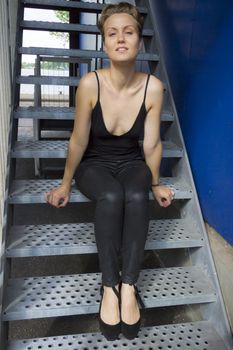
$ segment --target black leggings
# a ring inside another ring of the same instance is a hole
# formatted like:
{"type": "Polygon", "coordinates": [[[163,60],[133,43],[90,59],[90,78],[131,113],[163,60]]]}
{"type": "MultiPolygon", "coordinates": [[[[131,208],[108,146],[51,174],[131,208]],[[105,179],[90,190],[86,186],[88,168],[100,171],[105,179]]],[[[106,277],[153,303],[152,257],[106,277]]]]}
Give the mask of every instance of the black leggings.
{"type": "Polygon", "coordinates": [[[152,177],[150,169],[143,160],[134,160],[134,161],[119,163],[113,162],[108,166],[103,165],[88,161],[81,162],[75,174],[75,178],[78,189],[87,197],[96,202],[95,215],[95,234],[103,285],[108,286],[115,286],[121,279],[123,283],[135,284],[137,281],[143,256],[149,221],[149,193],[152,177]],[[119,256],[122,255],[122,269],[121,278],[119,273],[119,256]]]}

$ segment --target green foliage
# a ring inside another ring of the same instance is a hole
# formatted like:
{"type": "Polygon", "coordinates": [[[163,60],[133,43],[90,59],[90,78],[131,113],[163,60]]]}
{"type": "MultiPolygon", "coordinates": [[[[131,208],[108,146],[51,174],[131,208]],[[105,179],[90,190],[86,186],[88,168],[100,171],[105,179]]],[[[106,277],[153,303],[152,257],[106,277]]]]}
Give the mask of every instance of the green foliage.
{"type": "MultiPolygon", "coordinates": [[[[50,35],[58,39],[60,39],[64,47],[69,41],[69,35],[68,33],[56,32],[50,32],[50,35]]],[[[69,23],[69,12],[65,11],[61,11],[55,10],[54,12],[56,17],[63,23],[69,23]]]]}
{"type": "MultiPolygon", "coordinates": [[[[41,67],[42,71],[43,69],[60,70],[68,70],[69,68],[69,64],[66,62],[48,62],[44,61],[46,62],[41,62],[41,67]]],[[[35,65],[34,63],[30,62],[23,62],[22,64],[22,68],[24,69],[26,68],[30,69],[34,69],[35,65]]]]}
{"type": "Polygon", "coordinates": [[[56,16],[61,22],[65,23],[69,23],[69,12],[65,11],[60,11],[56,10],[54,11],[56,16]]]}

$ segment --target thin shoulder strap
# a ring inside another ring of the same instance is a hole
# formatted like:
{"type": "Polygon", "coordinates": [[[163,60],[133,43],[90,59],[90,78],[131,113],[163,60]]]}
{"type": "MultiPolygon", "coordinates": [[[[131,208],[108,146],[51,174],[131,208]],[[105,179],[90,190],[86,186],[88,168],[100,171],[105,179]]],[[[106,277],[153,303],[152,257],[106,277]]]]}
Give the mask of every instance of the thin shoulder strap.
{"type": "Polygon", "coordinates": [[[147,91],[147,89],[150,77],[150,74],[148,74],[145,88],[144,96],[143,103],[145,103],[147,91]]]}
{"type": "Polygon", "coordinates": [[[94,72],[96,76],[98,88],[98,100],[99,102],[100,94],[100,84],[98,75],[96,71],[94,71],[94,72]]]}

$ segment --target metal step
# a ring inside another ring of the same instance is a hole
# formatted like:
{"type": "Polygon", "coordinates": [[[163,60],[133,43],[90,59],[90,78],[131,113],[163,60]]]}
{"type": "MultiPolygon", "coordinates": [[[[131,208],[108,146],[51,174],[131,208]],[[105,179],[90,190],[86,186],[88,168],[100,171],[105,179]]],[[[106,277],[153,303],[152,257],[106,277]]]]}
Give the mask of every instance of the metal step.
{"type": "MultiPolygon", "coordinates": [[[[32,47],[20,47],[17,51],[21,54],[38,55],[57,56],[62,57],[60,56],[70,57],[87,58],[91,59],[94,58],[98,58],[107,59],[108,58],[104,51],[87,50],[71,49],[52,48],[32,47]]],[[[140,52],[137,57],[137,60],[142,61],[155,61],[155,62],[159,61],[159,55],[157,54],[153,54],[140,52]]]]}
{"type": "MultiPolygon", "coordinates": [[[[94,223],[68,223],[66,224],[28,225],[14,226],[10,229],[8,243],[6,249],[6,257],[12,257],[46,256],[57,255],[80,254],[97,253],[94,231],[94,223]]],[[[199,247],[203,246],[203,239],[198,229],[186,219],[167,219],[163,220],[150,220],[147,239],[145,247],[146,250],[159,249],[166,249],[199,247]]]]}
{"type": "MultiPolygon", "coordinates": [[[[49,180],[17,180],[13,181],[8,198],[8,204],[20,204],[45,203],[44,193],[49,191],[53,188],[59,186],[61,182],[61,179],[49,180]]],[[[175,177],[167,177],[163,178],[160,178],[160,183],[170,188],[174,193],[174,199],[191,199],[193,195],[193,190],[183,181],[185,180],[175,177]]],[[[70,202],[89,202],[90,200],[79,191],[73,182],[71,190],[70,202]]],[[[150,193],[150,200],[154,200],[152,193],[150,193]]]]}
{"type": "Polygon", "coordinates": [[[19,84],[24,84],[43,85],[57,85],[72,86],[76,86],[80,83],[80,78],[75,77],[53,76],[38,76],[32,75],[30,76],[20,76],[16,78],[16,83],[19,84]]]}
{"type": "MultiPolygon", "coordinates": [[[[94,313],[98,312],[100,297],[101,273],[88,273],[86,274],[34,277],[9,279],[6,285],[6,295],[2,314],[3,320],[8,321],[73,315],[94,313]]],[[[162,307],[178,305],[208,303],[216,301],[216,294],[213,285],[204,271],[199,267],[193,266],[191,267],[183,267],[165,268],[142,270],[137,283],[141,296],[146,308],[162,307]]]]}
{"type": "MultiPolygon", "coordinates": [[[[32,8],[47,9],[65,10],[72,9],[77,9],[86,10],[82,12],[92,12],[97,13],[101,12],[103,8],[105,5],[100,3],[92,2],[88,1],[88,2],[75,1],[59,0],[21,0],[21,3],[26,7],[32,8]]],[[[141,6],[137,7],[141,14],[147,14],[148,12],[147,8],[145,7],[139,7],[141,6]]]]}
{"type": "Polygon", "coordinates": [[[19,340],[10,342],[6,350],[37,350],[41,349],[46,350],[54,349],[73,350],[101,350],[105,349],[112,350],[118,349],[153,350],[159,349],[168,350],[174,350],[179,349],[184,350],[188,349],[193,350],[227,350],[222,339],[209,321],[197,321],[199,322],[172,324],[150,327],[142,327],[139,332],[138,337],[133,340],[128,340],[120,334],[119,340],[109,342],[101,333],[86,333],[74,335],[68,335],[19,340]]]}
{"type": "MultiPolygon", "coordinates": [[[[46,141],[40,140],[36,141],[32,141],[17,141],[13,147],[10,155],[14,158],[66,158],[67,155],[68,141],[64,140],[52,140],[46,141]]],[[[170,141],[163,141],[163,158],[179,158],[183,157],[183,150],[172,142],[170,141]]]]}
{"type": "MultiPolygon", "coordinates": [[[[18,107],[14,113],[14,118],[18,119],[21,118],[46,119],[63,120],[73,120],[75,115],[75,108],[73,107],[18,107]]],[[[173,122],[174,120],[174,115],[169,111],[163,111],[161,114],[161,121],[164,122],[173,122]]]]}
{"type": "MultiPolygon", "coordinates": [[[[79,32],[89,34],[100,34],[98,27],[95,25],[76,24],[70,23],[49,22],[43,21],[22,21],[20,25],[23,29],[32,30],[42,30],[46,31],[65,32],[79,32]]],[[[143,32],[143,36],[153,36],[155,32],[151,29],[144,29],[143,32]]]]}

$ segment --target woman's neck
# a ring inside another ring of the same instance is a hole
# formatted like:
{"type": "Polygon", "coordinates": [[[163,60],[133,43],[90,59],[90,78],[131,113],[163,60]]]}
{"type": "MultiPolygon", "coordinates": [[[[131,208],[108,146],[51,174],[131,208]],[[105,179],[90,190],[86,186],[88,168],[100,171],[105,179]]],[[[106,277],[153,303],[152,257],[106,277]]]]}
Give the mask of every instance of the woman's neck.
{"type": "Polygon", "coordinates": [[[109,70],[109,76],[111,83],[116,90],[120,91],[125,88],[127,89],[127,88],[131,86],[133,81],[135,77],[135,64],[128,64],[130,63],[123,65],[124,64],[117,65],[112,62],[111,63],[109,70]]]}

